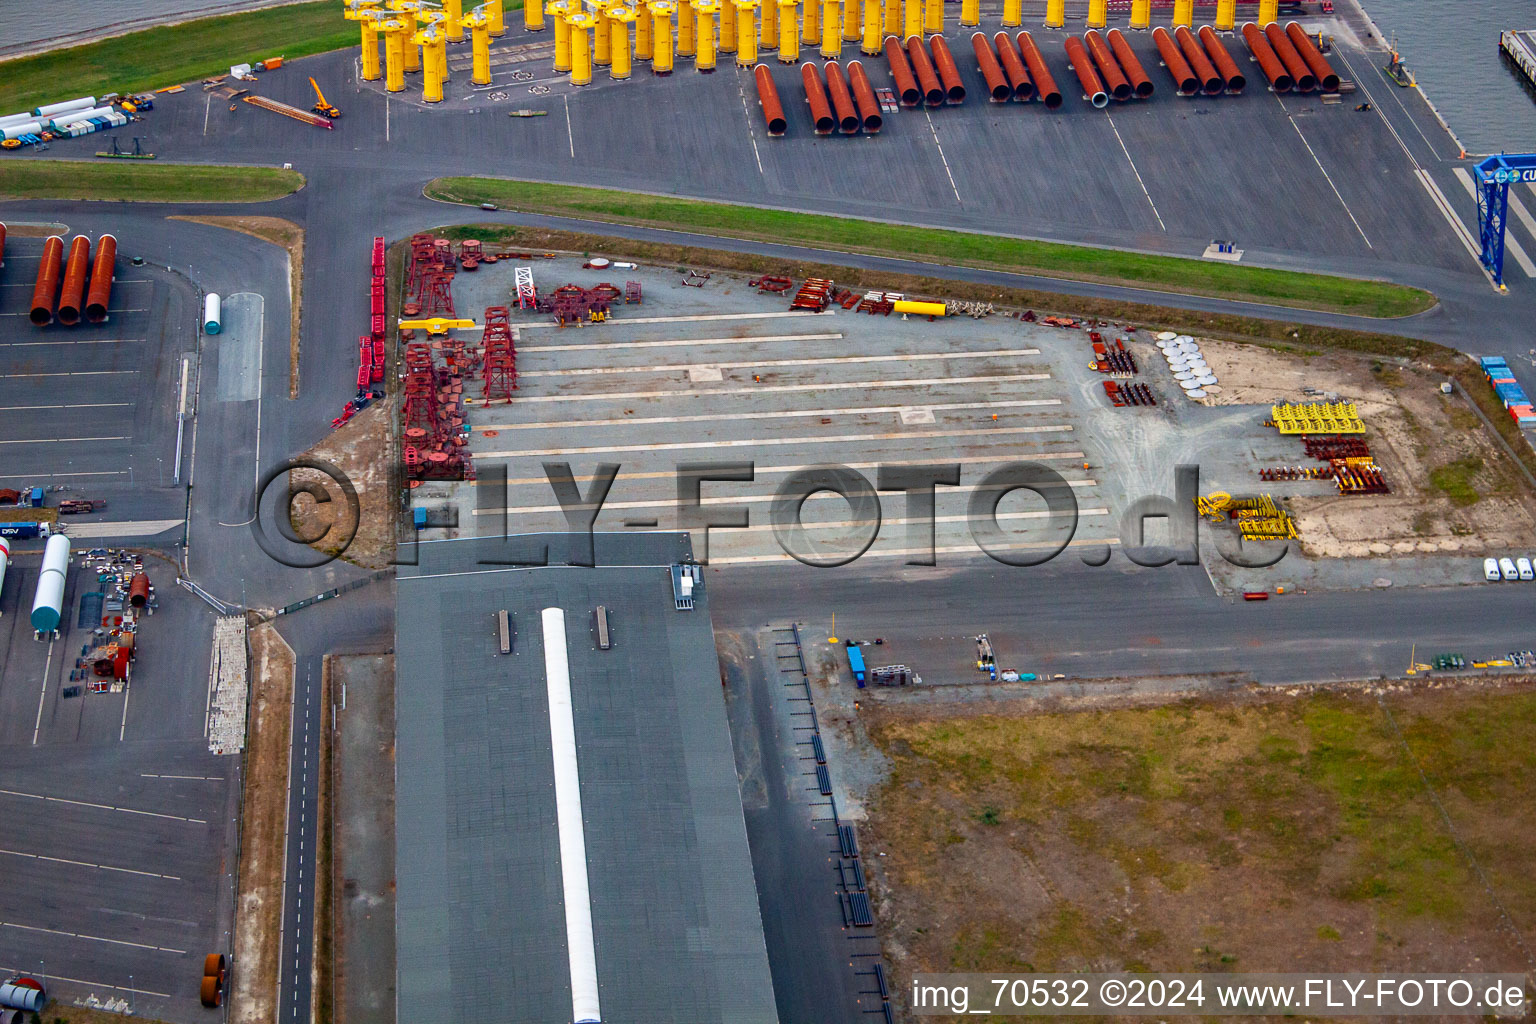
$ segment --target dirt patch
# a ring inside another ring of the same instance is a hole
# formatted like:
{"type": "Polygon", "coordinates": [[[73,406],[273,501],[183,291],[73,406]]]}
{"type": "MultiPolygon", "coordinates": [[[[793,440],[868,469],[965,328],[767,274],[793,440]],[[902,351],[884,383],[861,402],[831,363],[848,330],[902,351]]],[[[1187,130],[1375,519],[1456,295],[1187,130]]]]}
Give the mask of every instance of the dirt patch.
{"type": "Polygon", "coordinates": [[[300,333],[305,232],[301,226],[289,220],[267,216],[173,216],[168,219],[196,222],[233,230],[261,239],[284,248],[289,254],[290,326],[290,400],[298,397],[299,373],[300,333]]]}
{"type": "Polygon", "coordinates": [[[164,1022],[135,1015],[130,1018],[121,1013],[100,1009],[63,1004],[56,1000],[51,1000],[45,1007],[38,1019],[49,1024],[123,1024],[125,1019],[134,1021],[138,1024],[166,1024],[164,1022]]]}
{"type": "Polygon", "coordinates": [[[51,235],[65,235],[69,230],[68,225],[59,222],[39,223],[18,223],[7,220],[5,224],[6,236],[11,237],[45,238],[51,235]]]}
{"type": "Polygon", "coordinates": [[[229,1018],[235,1024],[265,1024],[275,1018],[275,998],[281,924],[284,851],[293,691],[294,654],[272,625],[266,623],[249,631],[253,660],[251,706],[246,753],[233,976],[229,1018]]]}
{"type": "Polygon", "coordinates": [[[305,456],[332,464],[345,473],[357,492],[358,510],[355,516],[340,486],[324,474],[311,470],[293,470],[290,483],[296,496],[291,508],[294,532],[322,552],[340,555],[350,562],[366,568],[381,569],[388,567],[394,551],[393,511],[395,506],[390,478],[389,435],[395,404],[392,398],[375,403],[306,452],[305,456]],[[295,489],[311,483],[320,485],[331,500],[322,502],[295,489]],[[337,538],[353,537],[343,549],[337,538]]]}
{"type": "MultiPolygon", "coordinates": [[[[1392,495],[1293,497],[1289,506],[1298,519],[1303,549],[1312,555],[1359,558],[1374,555],[1500,550],[1536,545],[1536,505],[1516,466],[1460,393],[1445,395],[1438,390],[1445,377],[1421,365],[1340,353],[1286,352],[1260,347],[1204,339],[1201,349],[1221,384],[1219,393],[1206,398],[1207,403],[1253,405],[1256,418],[1268,419],[1267,406],[1281,402],[1322,401],[1331,396],[1355,403],[1367,429],[1366,438],[1393,491],[1392,495]]],[[[1294,465],[1314,465],[1304,458],[1298,439],[1294,465]]]]}
{"type": "Polygon", "coordinates": [[[874,793],[863,848],[897,992],[914,971],[1233,971],[1528,970],[1527,932],[1536,926],[1536,813],[1529,812],[1529,780],[1536,758],[1516,737],[1536,705],[1536,689],[1523,680],[1457,690],[1436,687],[1252,693],[1131,709],[992,713],[881,707],[861,715],[874,744],[893,766],[874,793]]]}

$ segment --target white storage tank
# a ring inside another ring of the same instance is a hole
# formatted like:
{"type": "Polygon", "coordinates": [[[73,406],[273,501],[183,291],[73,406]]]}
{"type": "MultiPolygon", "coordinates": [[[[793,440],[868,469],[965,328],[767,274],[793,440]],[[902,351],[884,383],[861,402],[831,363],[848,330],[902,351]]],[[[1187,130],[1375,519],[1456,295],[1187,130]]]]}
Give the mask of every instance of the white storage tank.
{"type": "Polygon", "coordinates": [[[46,993],[41,983],[29,977],[17,977],[0,985],[0,1007],[21,1010],[33,1013],[41,1012],[46,1003],[46,993]]]}
{"type": "Polygon", "coordinates": [[[219,294],[210,292],[205,298],[204,329],[207,334],[214,335],[220,333],[222,328],[221,319],[221,300],[219,294]]]}
{"type": "Polygon", "coordinates": [[[42,123],[34,120],[5,127],[0,131],[5,139],[15,139],[27,135],[40,135],[44,129],[42,123]]]}
{"type": "Polygon", "coordinates": [[[61,128],[99,117],[104,117],[113,112],[113,108],[109,106],[61,112],[51,117],[50,123],[56,127],[61,128]]]}
{"type": "Polygon", "coordinates": [[[0,117],[0,128],[35,120],[36,116],[29,112],[24,112],[0,117]]]}
{"type": "Polygon", "coordinates": [[[40,632],[51,632],[57,629],[62,619],[62,604],[71,543],[63,533],[55,533],[49,537],[45,547],[43,562],[31,615],[31,623],[34,630],[40,632]]]}
{"type": "Polygon", "coordinates": [[[9,559],[10,554],[9,543],[5,538],[0,538],[0,590],[3,590],[4,580],[9,559]]]}
{"type": "Polygon", "coordinates": [[[33,114],[42,117],[50,117],[54,115],[76,110],[87,110],[97,105],[96,96],[87,96],[71,100],[39,107],[33,110],[33,114]]]}

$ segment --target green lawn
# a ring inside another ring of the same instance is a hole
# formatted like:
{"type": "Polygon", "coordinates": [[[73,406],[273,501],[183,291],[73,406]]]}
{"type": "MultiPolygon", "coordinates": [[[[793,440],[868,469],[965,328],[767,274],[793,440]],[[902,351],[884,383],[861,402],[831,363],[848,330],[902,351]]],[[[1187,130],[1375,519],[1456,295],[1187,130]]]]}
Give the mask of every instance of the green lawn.
{"type": "Polygon", "coordinates": [[[139,91],[188,82],[227,71],[231,65],[279,55],[291,59],[358,44],[358,27],[342,17],[341,4],[332,0],[321,0],[143,30],[89,44],[0,62],[0,114],[14,113],[78,96],[139,91]]]}
{"type": "Polygon", "coordinates": [[[898,256],[1062,278],[1108,282],[1168,291],[1375,317],[1406,316],[1432,307],[1436,299],[1426,291],[1390,283],[1071,245],[599,189],[490,178],[438,178],[428,184],[426,194],[434,199],[475,204],[490,202],[505,208],[812,246],[836,250],[898,256]]]}
{"type": "Polygon", "coordinates": [[[6,163],[0,177],[0,199],[58,199],[163,202],[260,202],[280,198],[302,188],[306,179],[299,172],[275,168],[214,165],[185,165],[111,161],[99,162],[21,159],[6,163]]]}

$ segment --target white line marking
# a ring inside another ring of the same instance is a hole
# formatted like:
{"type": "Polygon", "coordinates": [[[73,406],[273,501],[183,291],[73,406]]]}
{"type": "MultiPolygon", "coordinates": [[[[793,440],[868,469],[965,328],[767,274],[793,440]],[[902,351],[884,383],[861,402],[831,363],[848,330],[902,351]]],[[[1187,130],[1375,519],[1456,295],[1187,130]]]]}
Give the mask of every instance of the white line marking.
{"type": "MultiPolygon", "coordinates": [[[[504,509],[476,508],[472,515],[524,515],[543,514],[563,511],[562,505],[508,507],[504,509]]],[[[777,494],[701,498],[701,505],[764,504],[777,500],[777,494]]],[[[618,502],[605,502],[601,511],[672,507],[676,505],[675,498],[618,502]]],[[[997,513],[998,520],[1012,518],[1038,518],[1050,515],[1048,511],[1023,513],[997,513]]],[[[806,501],[844,500],[841,495],[823,491],[811,495],[806,501]]],[[[934,522],[960,522],[968,520],[963,516],[935,517],[934,522]]],[[[1076,487],[1091,487],[1097,482],[1090,480],[1068,481],[1069,485],[1076,487]]],[[[1107,514],[1107,510],[1079,510],[1082,515],[1107,514]]],[[[883,518],[882,522],[908,522],[898,518],[883,518]]],[[[843,526],[862,525],[851,522],[836,524],[843,526]]],[[[807,527],[827,525],[806,523],[807,527]]],[[[953,493],[951,489],[941,493],[953,493]]]]}
{"type": "Polygon", "coordinates": [[[2,343],[0,347],[37,347],[69,345],[127,344],[143,340],[142,339],[101,339],[97,340],[54,340],[46,341],[2,343]]]}
{"type": "MultiPolygon", "coordinates": [[[[663,317],[611,318],[604,324],[611,327],[642,324],[698,322],[831,316],[836,314],[832,309],[819,312],[798,310],[779,312],[759,312],[728,314],[704,314],[663,317]]],[[[537,329],[557,329],[559,325],[552,322],[517,324],[519,331],[537,329]]]]}
{"type": "Polygon", "coordinates": [[[1038,373],[939,378],[922,378],[905,380],[823,383],[788,385],[756,385],[749,387],[717,389],[696,389],[586,394],[563,394],[519,397],[518,404],[621,400],[653,398],[664,399],[722,397],[734,395],[921,387],[951,384],[1009,383],[1052,379],[1050,374],[1038,373]]]}
{"type": "MultiPolygon", "coordinates": [[[[986,558],[986,553],[973,544],[969,545],[941,546],[929,549],[918,548],[883,550],[870,549],[862,554],[860,558],[883,557],[903,557],[913,555],[940,554],[968,554],[986,558]]],[[[724,557],[710,557],[708,565],[746,564],[795,561],[790,555],[783,553],[778,554],[724,557]]],[[[1018,542],[993,545],[1002,550],[1035,550],[1057,548],[1059,543],[1048,542],[1018,542]]],[[[1119,544],[1119,537],[1101,539],[1080,539],[1069,542],[1067,547],[1095,546],[1119,544]]]]}
{"type": "MultiPolygon", "coordinates": [[[[109,984],[104,982],[87,980],[64,976],[49,970],[47,978],[93,988],[103,988],[167,999],[171,998],[170,994],[149,990],[109,984]]],[[[11,974],[24,973],[20,967],[0,967],[0,973],[11,974]]]]}
{"type": "Polygon", "coordinates": [[[946,174],[958,204],[963,205],[956,183],[939,140],[935,126],[930,114],[925,108],[924,113],[946,174]]]}
{"type": "Polygon", "coordinates": [[[39,739],[41,718],[43,712],[49,675],[51,674],[51,662],[55,641],[50,639],[48,647],[44,673],[42,679],[39,703],[32,741],[32,745],[37,745],[39,739]]]}
{"type": "MultiPolygon", "coordinates": [[[[942,361],[1039,355],[1040,350],[1035,348],[984,351],[858,356],[823,357],[804,359],[752,360],[704,364],[724,370],[731,369],[814,366],[864,363],[942,361]]],[[[538,371],[521,371],[518,378],[677,372],[692,369],[700,364],[652,364],[636,366],[610,366],[538,371]]]]}
{"type": "Polygon", "coordinates": [[[1419,168],[1415,173],[1436,207],[1452,228],[1456,236],[1462,243],[1477,264],[1480,270],[1484,269],[1481,264],[1480,250],[1469,230],[1456,213],[1449,200],[1435,182],[1429,172],[1419,168]]]}
{"type": "Polygon", "coordinates": [[[390,103],[388,93],[385,97],[386,104],[385,106],[386,120],[386,130],[385,139],[386,143],[390,141],[390,103]]]}
{"type": "Polygon", "coordinates": [[[1146,199],[1162,230],[1166,232],[1166,226],[1158,211],[1126,145],[1111,117],[1106,110],[1106,117],[1146,199]]]}
{"type": "Polygon", "coordinates": [[[61,372],[0,374],[0,379],[51,377],[63,377],[136,374],[138,370],[109,370],[107,371],[77,371],[61,372]]]}
{"type": "Polygon", "coordinates": [[[860,434],[786,438],[776,437],[735,440],[702,440],[685,442],[636,444],[630,445],[525,450],[477,453],[472,457],[479,459],[556,455],[587,455],[634,451],[646,452],[700,448],[732,448],[756,446],[773,446],[883,440],[908,440],[945,437],[997,436],[1023,434],[1071,432],[1072,425],[1045,425],[1039,426],[992,428],[952,431],[903,431],[873,434],[860,434]]]}
{"type": "MultiPolygon", "coordinates": [[[[890,405],[870,407],[845,407],[797,411],[781,410],[750,413],[732,412],[665,417],[627,417],[612,419],[542,421],[529,423],[488,425],[475,429],[503,431],[523,429],[565,429],[582,427],[624,426],[640,424],[668,424],[725,420],[759,420],[804,417],[823,417],[851,415],[899,414],[913,406],[890,405]]],[[[1058,406],[1064,403],[1059,399],[1038,399],[925,405],[920,407],[932,411],[1058,406]]]]}
{"type": "Polygon", "coordinates": [[[44,405],[0,407],[0,412],[11,411],[46,410],[71,409],[114,408],[131,407],[133,403],[96,403],[94,404],[78,404],[44,405]]]}
{"type": "MultiPolygon", "coordinates": [[[[1517,240],[1509,231],[1506,222],[1505,243],[1506,249],[1514,258],[1527,277],[1536,277],[1536,265],[1517,240]]],[[[1476,201],[1477,187],[1470,173],[1463,167],[1458,166],[1453,168],[1453,172],[1470,196],[1476,201]]],[[[1510,199],[1512,205],[1519,203],[1512,193],[1510,199]]],[[[1525,221],[1530,226],[1530,214],[1525,212],[1525,221]]],[[[1517,214],[1525,210],[1521,204],[1517,209],[1517,214]]]]}
{"type": "MultiPolygon", "coordinates": [[[[841,463],[846,467],[858,470],[875,469],[882,465],[893,466],[927,465],[935,461],[931,459],[907,459],[841,463]]],[[[787,474],[813,468],[811,464],[798,465],[755,466],[756,477],[760,478],[768,475],[787,474]]],[[[1077,460],[1085,457],[1082,451],[1066,451],[1062,452],[1029,453],[1028,457],[1031,461],[1052,460],[1077,460]]],[[[651,479],[675,479],[675,472],[653,472],[627,473],[621,472],[615,480],[632,481],[651,479]]],[[[945,464],[996,464],[1000,461],[995,455],[944,459],[945,464]]],[[[538,485],[547,485],[547,477],[508,478],[507,486],[538,485]]],[[[578,483],[591,482],[591,475],[575,474],[573,478],[578,483]]]]}
{"type": "Polygon", "coordinates": [[[128,475],[126,471],[87,471],[89,472],[63,473],[40,477],[36,474],[16,474],[0,476],[0,480],[17,479],[33,480],[56,479],[80,476],[115,476],[128,475]]]}
{"type": "Polygon", "coordinates": [[[171,820],[177,820],[189,823],[207,825],[207,821],[203,819],[92,802],[24,792],[0,788],[0,795],[11,796],[92,808],[171,820]]]}
{"type": "Polygon", "coordinates": [[[1312,157],[1347,214],[1369,248],[1374,248],[1368,237],[1355,217],[1315,152],[1312,148],[1282,100],[1276,95],[1277,102],[1286,114],[1287,118],[1312,157]]]}
{"type": "Polygon", "coordinates": [[[5,849],[0,849],[0,855],[4,855],[70,865],[176,881],[182,880],[179,876],[114,866],[5,849]]]}
{"type": "Polygon", "coordinates": [[[100,436],[95,437],[38,438],[11,440],[0,440],[0,444],[14,445],[19,444],[48,444],[78,442],[91,442],[125,440],[131,440],[131,436],[100,436]]]}
{"type": "Polygon", "coordinates": [[[124,701],[120,726],[120,743],[125,739],[126,721],[129,699],[131,695],[131,685],[124,687],[124,701]]]}
{"type": "Polygon", "coordinates": [[[517,345],[518,353],[540,352],[604,350],[716,345],[730,345],[795,341],[834,341],[843,339],[843,333],[827,333],[723,338],[681,339],[630,342],[610,341],[597,344],[517,345]]]}
{"type": "Polygon", "coordinates": [[[98,942],[125,946],[180,955],[186,954],[184,950],[124,940],[120,940],[37,926],[30,926],[14,922],[0,921],[0,927],[4,927],[98,942]]]}
{"type": "Polygon", "coordinates": [[[211,112],[211,93],[210,93],[205,104],[205,121],[203,131],[203,135],[206,136],[208,132],[209,120],[211,112]]]}
{"type": "Polygon", "coordinates": [[[745,119],[756,162],[760,175],[765,175],[755,136],[755,127],[743,82],[743,79],[738,70],[737,79],[739,93],[741,97],[745,119]]]}
{"type": "Polygon", "coordinates": [[[210,781],[216,781],[221,782],[225,780],[221,777],[213,776],[175,775],[144,773],[140,772],[141,777],[171,780],[210,781]]]}
{"type": "Polygon", "coordinates": [[[568,95],[563,97],[567,124],[569,145],[571,158],[574,160],[576,155],[574,149],[574,137],[568,95]]]}

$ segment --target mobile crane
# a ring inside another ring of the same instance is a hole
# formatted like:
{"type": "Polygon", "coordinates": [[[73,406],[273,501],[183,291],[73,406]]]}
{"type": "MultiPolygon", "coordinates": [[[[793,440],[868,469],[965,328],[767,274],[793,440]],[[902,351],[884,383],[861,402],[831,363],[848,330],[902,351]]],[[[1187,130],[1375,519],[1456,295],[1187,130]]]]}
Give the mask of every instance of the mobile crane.
{"type": "Polygon", "coordinates": [[[336,107],[327,101],[321,89],[313,76],[309,76],[309,80],[316,94],[318,102],[311,108],[315,114],[334,119],[340,117],[342,112],[336,107]]]}

